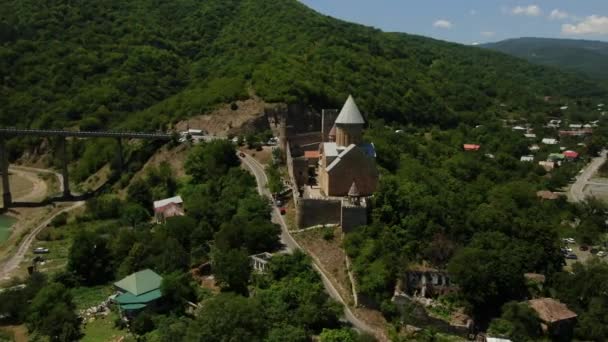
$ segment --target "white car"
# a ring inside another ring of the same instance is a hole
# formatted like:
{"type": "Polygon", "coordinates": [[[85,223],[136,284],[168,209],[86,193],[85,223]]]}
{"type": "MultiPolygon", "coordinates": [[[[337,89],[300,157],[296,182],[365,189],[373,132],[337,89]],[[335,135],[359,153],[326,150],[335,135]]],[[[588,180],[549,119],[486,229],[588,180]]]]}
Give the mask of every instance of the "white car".
{"type": "Polygon", "coordinates": [[[597,254],[598,257],[604,257],[608,254],[607,253],[603,251],[599,251],[597,254]]]}
{"type": "Polygon", "coordinates": [[[33,254],[45,254],[49,253],[49,249],[48,248],[38,247],[36,248],[35,248],[33,252],[35,253],[33,254]]]}
{"type": "Polygon", "coordinates": [[[572,244],[576,243],[574,239],[572,238],[566,238],[562,241],[572,244]]]}

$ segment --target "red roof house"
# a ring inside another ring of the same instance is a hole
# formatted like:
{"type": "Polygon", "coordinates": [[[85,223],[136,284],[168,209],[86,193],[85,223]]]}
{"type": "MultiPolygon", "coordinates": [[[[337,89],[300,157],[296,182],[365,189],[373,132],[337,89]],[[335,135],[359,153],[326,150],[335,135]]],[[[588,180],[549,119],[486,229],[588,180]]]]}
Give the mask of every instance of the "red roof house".
{"type": "Polygon", "coordinates": [[[576,153],[578,152],[568,150],[568,151],[563,152],[563,154],[566,158],[571,159],[575,159],[579,157],[579,153],[576,153]]]}
{"type": "Polygon", "coordinates": [[[481,147],[480,145],[474,144],[464,144],[463,147],[465,151],[478,151],[481,147]]]}

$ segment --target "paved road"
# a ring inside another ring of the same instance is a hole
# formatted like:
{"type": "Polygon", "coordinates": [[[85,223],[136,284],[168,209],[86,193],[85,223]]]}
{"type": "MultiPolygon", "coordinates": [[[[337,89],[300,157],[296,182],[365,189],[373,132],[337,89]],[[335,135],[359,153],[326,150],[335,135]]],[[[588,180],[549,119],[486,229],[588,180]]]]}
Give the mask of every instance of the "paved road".
{"type": "Polygon", "coordinates": [[[569,199],[574,202],[583,202],[585,198],[584,188],[590,183],[590,179],[595,175],[599,168],[606,160],[608,151],[602,151],[600,156],[595,158],[584,168],[582,173],[577,176],[574,184],[570,187],[569,194],[569,199]]]}
{"type": "MultiPolygon", "coordinates": [[[[345,318],[358,330],[375,336],[381,340],[383,336],[379,336],[376,331],[364,322],[358,319],[352,312],[349,307],[329,279],[326,273],[313,257],[313,267],[321,276],[322,281],[326,290],[331,297],[343,305],[345,318]]],[[[272,199],[271,194],[267,187],[268,179],[263,166],[256,160],[245,153],[243,158],[239,156],[242,161],[248,168],[255,177],[257,182],[258,192],[263,196],[272,199]]],[[[293,238],[290,233],[282,215],[277,207],[273,204],[272,215],[272,222],[279,224],[281,227],[281,234],[280,238],[287,252],[291,253],[295,250],[302,250],[302,248],[293,238]]]]}

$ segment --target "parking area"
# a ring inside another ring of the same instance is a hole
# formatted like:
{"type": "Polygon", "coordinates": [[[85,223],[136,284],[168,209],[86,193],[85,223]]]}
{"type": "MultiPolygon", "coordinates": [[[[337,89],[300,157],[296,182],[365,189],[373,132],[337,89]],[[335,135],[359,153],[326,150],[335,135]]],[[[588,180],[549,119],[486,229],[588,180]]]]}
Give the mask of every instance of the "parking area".
{"type": "Polygon", "coordinates": [[[565,259],[566,263],[566,267],[570,267],[573,263],[579,262],[584,263],[593,258],[596,258],[605,262],[608,261],[608,254],[607,249],[599,246],[586,246],[578,244],[573,238],[562,239],[563,246],[562,249],[565,259]]]}

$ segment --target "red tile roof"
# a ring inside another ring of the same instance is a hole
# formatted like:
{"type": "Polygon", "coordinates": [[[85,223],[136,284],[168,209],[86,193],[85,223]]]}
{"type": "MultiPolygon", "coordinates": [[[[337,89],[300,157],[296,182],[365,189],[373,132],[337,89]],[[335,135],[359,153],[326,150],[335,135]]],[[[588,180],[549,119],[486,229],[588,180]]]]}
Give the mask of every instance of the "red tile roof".
{"type": "Polygon", "coordinates": [[[321,156],[320,155],[319,151],[305,151],[304,155],[306,159],[317,159],[321,156]]]}
{"type": "Polygon", "coordinates": [[[464,144],[463,147],[465,151],[477,151],[479,150],[481,146],[480,145],[472,144],[464,144]]]}
{"type": "Polygon", "coordinates": [[[580,154],[574,151],[566,151],[562,153],[564,154],[563,155],[568,158],[578,158],[580,154]]]}

